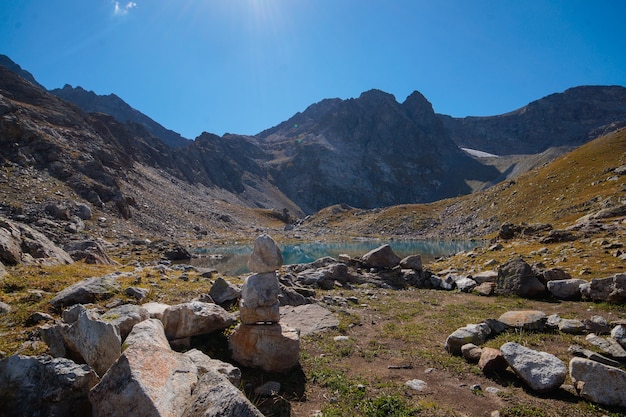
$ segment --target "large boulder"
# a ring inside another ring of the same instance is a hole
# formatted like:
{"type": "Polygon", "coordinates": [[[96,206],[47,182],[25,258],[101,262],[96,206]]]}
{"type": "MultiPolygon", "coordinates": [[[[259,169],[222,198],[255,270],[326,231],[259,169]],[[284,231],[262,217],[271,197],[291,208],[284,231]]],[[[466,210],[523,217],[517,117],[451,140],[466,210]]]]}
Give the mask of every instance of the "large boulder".
{"type": "Polygon", "coordinates": [[[243,393],[239,390],[221,374],[217,372],[211,371],[205,373],[199,380],[189,404],[181,417],[263,417],[263,415],[246,397],[243,393]]]}
{"type": "Polygon", "coordinates": [[[149,313],[145,308],[132,304],[126,304],[113,308],[102,315],[101,319],[119,327],[120,336],[123,341],[126,338],[136,324],[150,317],[149,313]]]}
{"type": "Polygon", "coordinates": [[[184,353],[189,356],[197,367],[200,374],[203,374],[209,372],[216,372],[225,376],[233,385],[240,386],[242,374],[240,369],[231,364],[217,359],[213,359],[199,350],[195,349],[192,349],[184,353]]]}
{"type": "Polygon", "coordinates": [[[101,376],[105,373],[117,359],[121,352],[121,339],[118,326],[112,324],[104,321],[93,311],[86,310],[80,314],[77,321],[70,326],[62,328],[61,332],[68,350],[78,355],[93,369],[101,376]]]}
{"type": "Polygon", "coordinates": [[[125,351],[96,386],[90,391],[89,398],[93,406],[93,417],[120,417],[124,416],[145,417],[181,416],[188,406],[191,399],[193,389],[198,381],[197,368],[189,356],[156,346],[133,345],[125,351]]]}
{"type": "Polygon", "coordinates": [[[212,333],[212,332],[225,329],[234,324],[236,320],[234,316],[218,305],[196,301],[171,306],[163,312],[162,320],[167,338],[171,340],[212,333]]]}
{"type": "Polygon", "coordinates": [[[298,364],[300,352],[299,336],[297,330],[277,324],[255,325],[240,324],[230,336],[229,343],[233,359],[244,366],[259,368],[267,372],[286,372],[298,364]]]}
{"type": "Polygon", "coordinates": [[[209,294],[216,304],[221,305],[227,303],[231,303],[237,300],[241,295],[241,290],[238,286],[227,281],[223,277],[218,277],[213,284],[209,290],[209,294]]]}
{"type": "Polygon", "coordinates": [[[0,361],[0,416],[30,416],[35,417],[58,416],[91,416],[91,405],[88,399],[89,390],[99,382],[98,376],[85,364],[79,365],[68,359],[62,358],[53,358],[46,355],[33,357],[29,356],[13,355],[0,361]]]}
{"type": "Polygon", "coordinates": [[[74,241],[65,246],[65,249],[75,262],[81,260],[88,264],[118,265],[118,263],[109,257],[101,243],[96,240],[84,240],[80,241],[74,241]]]}
{"type": "Polygon", "coordinates": [[[134,345],[139,345],[148,347],[151,346],[157,346],[165,349],[169,349],[170,345],[166,337],[163,325],[161,321],[157,319],[153,319],[149,318],[134,325],[130,333],[124,342],[123,347],[123,351],[134,345]]]}
{"type": "Polygon", "coordinates": [[[391,247],[387,244],[381,246],[370,251],[361,257],[362,262],[367,266],[373,268],[390,269],[398,266],[401,260],[393,251],[391,247]]]}
{"type": "Polygon", "coordinates": [[[602,364],[591,360],[580,358],[572,358],[569,364],[569,370],[570,376],[579,395],[588,400],[602,405],[611,406],[626,407],[626,372],[618,368],[602,364]]]}
{"type": "Polygon", "coordinates": [[[99,277],[93,277],[87,278],[68,287],[57,293],[50,302],[54,308],[59,308],[76,304],[85,304],[92,303],[98,299],[106,299],[111,297],[122,289],[118,283],[119,273],[114,273],[99,277]]]}
{"type": "Polygon", "coordinates": [[[309,304],[298,306],[285,306],[280,309],[280,319],[282,323],[289,327],[297,329],[302,337],[303,336],[335,328],[339,325],[339,320],[331,311],[317,304],[309,304]]]}
{"type": "Polygon", "coordinates": [[[588,283],[581,285],[580,289],[583,296],[594,301],[605,301],[611,303],[622,303],[626,301],[626,274],[617,274],[613,276],[599,279],[593,279],[588,283]]]}
{"type": "Polygon", "coordinates": [[[508,342],[501,346],[500,351],[509,365],[514,371],[533,391],[540,392],[549,392],[557,389],[563,384],[567,375],[567,367],[560,359],[550,353],[533,350],[513,342],[508,342]]]}
{"type": "Polygon", "coordinates": [[[74,262],[69,254],[55,244],[43,234],[24,224],[15,222],[0,216],[0,262],[9,265],[15,265],[26,259],[35,259],[39,262],[49,264],[69,264],[74,262]]]}
{"type": "Polygon", "coordinates": [[[261,274],[274,272],[282,266],[283,262],[283,258],[280,250],[273,239],[268,234],[263,234],[256,239],[254,243],[253,251],[248,261],[248,267],[251,272],[261,274]]]}
{"type": "Polygon", "coordinates": [[[547,291],[545,287],[536,276],[530,265],[520,258],[514,258],[502,265],[498,270],[497,287],[496,292],[503,295],[512,294],[524,297],[537,297],[543,295],[547,291]]]}

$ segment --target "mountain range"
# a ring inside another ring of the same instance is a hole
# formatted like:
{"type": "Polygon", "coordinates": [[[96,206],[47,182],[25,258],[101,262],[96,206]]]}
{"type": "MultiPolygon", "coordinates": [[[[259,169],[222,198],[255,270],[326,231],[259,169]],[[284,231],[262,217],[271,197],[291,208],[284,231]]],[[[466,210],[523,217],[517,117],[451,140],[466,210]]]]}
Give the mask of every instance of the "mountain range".
{"type": "MultiPolygon", "coordinates": [[[[0,55],[0,136],[2,165],[33,169],[47,174],[69,186],[77,196],[99,207],[113,206],[122,216],[144,219],[144,227],[158,229],[158,217],[149,208],[180,198],[194,199],[187,212],[222,219],[232,218],[232,209],[224,205],[275,210],[287,216],[301,217],[337,203],[365,209],[402,204],[430,202],[473,192],[540,164],[562,152],[626,125],[626,88],[618,86],[581,86],[540,99],[513,112],[497,116],[456,118],[435,113],[432,106],[422,94],[415,92],[400,104],[393,95],[377,90],[370,90],[353,99],[327,99],[314,104],[286,121],[252,136],[228,134],[221,137],[205,132],[193,140],[186,139],[132,108],[116,95],[100,96],[83,88],[70,86],[48,91],[30,75],[7,57],[0,55]],[[479,158],[474,151],[482,151],[499,157],[479,158]]],[[[183,203],[177,203],[163,216],[174,218],[183,203]]]]}

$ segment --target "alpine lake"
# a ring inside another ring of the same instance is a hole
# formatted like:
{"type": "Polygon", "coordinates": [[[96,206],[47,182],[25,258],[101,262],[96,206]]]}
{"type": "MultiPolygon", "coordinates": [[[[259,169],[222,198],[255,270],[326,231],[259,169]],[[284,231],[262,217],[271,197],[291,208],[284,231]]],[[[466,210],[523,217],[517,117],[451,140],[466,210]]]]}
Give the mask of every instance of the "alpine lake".
{"type": "MultiPolygon", "coordinates": [[[[483,244],[482,240],[455,240],[451,241],[425,240],[356,240],[343,242],[313,242],[278,245],[281,249],[285,265],[292,264],[308,263],[327,256],[337,259],[340,254],[346,254],[352,257],[359,257],[384,244],[389,244],[396,255],[401,258],[411,255],[420,254],[424,263],[426,263],[440,257],[471,250],[483,244]]],[[[221,274],[229,276],[237,276],[249,273],[247,265],[248,258],[252,252],[252,245],[244,245],[235,244],[195,248],[191,253],[195,256],[190,263],[195,266],[215,269],[221,274]]]]}

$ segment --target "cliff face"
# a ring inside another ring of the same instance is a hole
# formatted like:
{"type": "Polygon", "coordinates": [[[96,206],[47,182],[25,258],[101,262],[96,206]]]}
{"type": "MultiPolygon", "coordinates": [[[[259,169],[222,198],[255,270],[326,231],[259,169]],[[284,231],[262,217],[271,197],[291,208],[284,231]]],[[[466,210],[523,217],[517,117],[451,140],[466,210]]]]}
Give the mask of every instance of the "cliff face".
{"type": "Polygon", "coordinates": [[[499,155],[520,154],[534,154],[542,152],[551,147],[568,146],[578,146],[602,135],[618,129],[626,124],[626,88],[618,86],[582,86],[569,89],[562,93],[553,94],[533,102],[513,112],[497,116],[456,118],[444,115],[438,115],[451,137],[458,146],[479,150],[499,155]]]}
{"type": "Polygon", "coordinates": [[[442,124],[435,115],[429,102],[420,93],[414,93],[403,103],[398,103],[392,95],[376,90],[363,93],[358,99],[342,100],[325,100],[312,106],[283,123],[258,135],[263,147],[267,148],[274,158],[269,162],[269,172],[278,187],[307,213],[340,202],[362,208],[370,208],[405,203],[426,202],[470,192],[464,180],[471,178],[485,181],[497,175],[495,170],[483,166],[460,151],[445,131],[442,124]]]}

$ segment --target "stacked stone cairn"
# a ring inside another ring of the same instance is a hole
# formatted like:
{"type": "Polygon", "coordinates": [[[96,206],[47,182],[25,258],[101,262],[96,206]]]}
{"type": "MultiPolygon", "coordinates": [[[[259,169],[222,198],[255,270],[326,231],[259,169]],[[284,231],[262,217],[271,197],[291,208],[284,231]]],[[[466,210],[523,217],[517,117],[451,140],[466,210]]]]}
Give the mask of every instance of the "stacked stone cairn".
{"type": "Polygon", "coordinates": [[[280,324],[279,300],[280,288],[276,271],[282,266],[283,260],[280,250],[273,239],[265,234],[260,236],[255,240],[253,251],[247,264],[252,274],[246,280],[242,287],[240,305],[240,323],[230,337],[229,343],[233,359],[244,366],[259,368],[268,372],[285,372],[297,365],[299,361],[300,351],[299,332],[295,329],[289,328],[280,324]]]}

